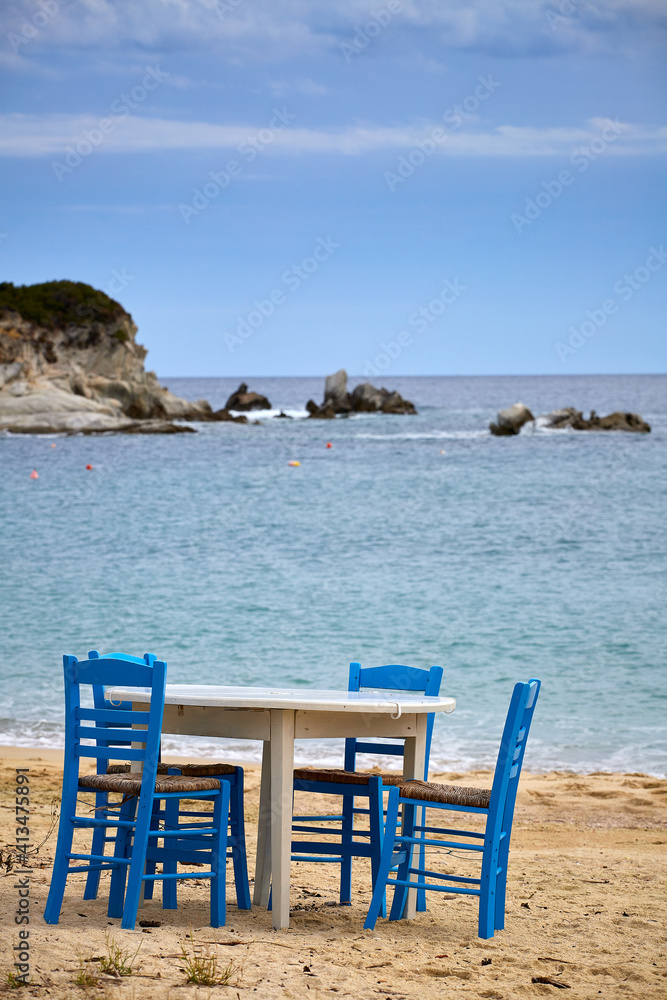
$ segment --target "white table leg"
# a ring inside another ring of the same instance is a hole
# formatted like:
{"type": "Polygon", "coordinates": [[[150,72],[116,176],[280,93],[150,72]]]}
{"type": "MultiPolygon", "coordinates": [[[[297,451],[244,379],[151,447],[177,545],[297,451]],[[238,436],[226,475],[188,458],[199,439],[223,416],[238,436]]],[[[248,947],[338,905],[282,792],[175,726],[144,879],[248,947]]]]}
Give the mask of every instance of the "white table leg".
{"type": "MultiPolygon", "coordinates": [[[[427,714],[420,713],[416,715],[417,733],[415,737],[406,738],[405,742],[403,775],[406,780],[414,778],[423,780],[425,761],[427,726],[427,714]]],[[[412,889],[408,891],[408,897],[406,902],[405,915],[406,919],[413,919],[416,914],[416,890],[412,889]]]]}
{"type": "Polygon", "coordinates": [[[255,878],[253,897],[253,904],[267,908],[271,884],[271,838],[270,834],[271,814],[271,741],[263,741],[263,747],[257,843],[255,878]]]}
{"type": "Polygon", "coordinates": [[[294,710],[277,710],[271,709],[271,857],[272,879],[272,916],[274,929],[289,928],[291,837],[293,798],[294,730],[294,710]]]}

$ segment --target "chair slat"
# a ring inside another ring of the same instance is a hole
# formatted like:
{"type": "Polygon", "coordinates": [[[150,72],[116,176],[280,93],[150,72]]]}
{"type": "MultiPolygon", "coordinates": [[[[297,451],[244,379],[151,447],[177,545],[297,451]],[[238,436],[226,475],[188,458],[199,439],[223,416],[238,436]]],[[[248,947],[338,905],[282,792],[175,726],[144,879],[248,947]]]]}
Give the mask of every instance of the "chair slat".
{"type": "Polygon", "coordinates": [[[133,729],[132,727],[122,728],[98,727],[77,725],[74,730],[75,739],[82,739],[112,741],[117,741],[127,745],[128,741],[128,736],[133,736],[132,742],[144,742],[147,729],[133,729]]]}
{"type": "Polygon", "coordinates": [[[142,749],[124,746],[120,747],[115,746],[99,747],[78,744],[73,749],[73,756],[80,757],[100,759],[119,759],[129,761],[144,761],[146,756],[145,751],[142,749]]]}
{"type": "MultiPolygon", "coordinates": [[[[117,725],[121,722],[119,716],[118,709],[114,709],[80,708],[77,713],[78,717],[81,721],[96,721],[102,723],[113,723],[117,725]]],[[[134,711],[128,710],[123,712],[122,725],[148,725],[150,716],[148,711],[134,711]]]]}

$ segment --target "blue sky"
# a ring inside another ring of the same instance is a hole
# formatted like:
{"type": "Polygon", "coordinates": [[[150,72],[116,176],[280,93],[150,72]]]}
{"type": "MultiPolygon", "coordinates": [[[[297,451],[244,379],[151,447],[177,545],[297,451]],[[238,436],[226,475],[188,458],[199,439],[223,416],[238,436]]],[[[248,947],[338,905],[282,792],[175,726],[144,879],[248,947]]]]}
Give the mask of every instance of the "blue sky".
{"type": "Polygon", "coordinates": [[[453,0],[329,0],[9,0],[0,10],[0,68],[3,76],[0,145],[3,195],[0,228],[3,279],[22,284],[67,277],[105,289],[132,313],[149,353],[148,365],[162,375],[320,375],[344,366],[352,374],[463,374],[659,372],[667,370],[664,291],[667,274],[665,210],[667,8],[662,0],[485,0],[466,4],[453,0]]]}

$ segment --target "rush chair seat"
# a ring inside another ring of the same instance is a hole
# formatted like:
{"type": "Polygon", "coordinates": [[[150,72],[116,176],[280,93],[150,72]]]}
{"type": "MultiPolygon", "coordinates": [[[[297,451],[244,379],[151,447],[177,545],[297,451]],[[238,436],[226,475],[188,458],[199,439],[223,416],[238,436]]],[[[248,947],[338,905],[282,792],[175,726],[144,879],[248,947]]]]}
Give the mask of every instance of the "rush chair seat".
{"type": "MultiPolygon", "coordinates": [[[[404,757],[404,741],[389,743],[374,739],[366,740],[354,737],[345,739],[344,768],[297,768],[294,772],[294,790],[343,797],[341,813],[331,815],[293,815],[292,833],[315,835],[316,839],[292,840],[292,859],[340,864],[340,903],[349,905],[351,901],[352,857],[370,857],[373,885],[379,865],[383,818],[383,804],[379,789],[379,776],[357,771],[357,754],[404,757]],[[364,828],[355,827],[355,819],[358,815],[369,818],[364,828]],[[355,805],[356,798],[367,799],[368,805],[365,809],[355,805]],[[323,834],[336,836],[335,842],[321,840],[323,834]]],[[[363,669],[358,661],[350,664],[348,691],[368,689],[418,692],[431,696],[439,695],[443,669],[435,665],[427,670],[397,664],[363,669]]],[[[424,778],[428,776],[429,754],[434,721],[434,712],[427,716],[427,733],[424,778]]],[[[402,774],[382,774],[384,785],[403,782],[402,774]]],[[[418,908],[425,909],[425,898],[421,893],[418,898],[418,908]]]]}
{"type": "Polygon", "coordinates": [[[382,909],[386,888],[394,885],[394,894],[389,920],[397,920],[403,917],[409,889],[472,895],[479,898],[478,932],[479,938],[489,938],[504,927],[506,884],[510,838],[518,784],[530,727],[540,688],[540,680],[533,679],[515,686],[507,715],[491,790],[462,787],[413,780],[389,789],[384,840],[378,874],[364,927],[372,930],[382,909]],[[422,855],[417,865],[413,863],[414,846],[433,854],[439,852],[449,859],[456,858],[456,852],[474,852],[482,856],[480,877],[461,876],[428,870],[422,855]],[[424,808],[477,814],[485,818],[484,832],[455,829],[416,823],[416,813],[423,814],[424,808]],[[399,815],[401,807],[403,816],[402,833],[399,815]],[[398,866],[395,878],[392,871],[398,866]]]}
{"type": "Polygon", "coordinates": [[[60,820],[54,867],[44,917],[46,923],[57,924],[69,873],[111,870],[108,913],[111,918],[122,916],[122,928],[133,929],[144,883],[162,879],[164,884],[187,878],[211,879],[210,908],[212,926],[223,926],[226,914],[226,854],[230,793],[230,782],[214,776],[161,775],[158,779],[159,750],[166,682],[166,663],[158,660],[148,662],[116,657],[93,657],[79,662],[75,656],[65,656],[65,755],[60,820]],[[150,705],[147,711],[125,710],[122,727],[114,728],[119,709],[81,707],[81,687],[112,686],[150,688],[150,705]],[[155,829],[156,801],[165,800],[165,814],[171,801],[212,799],[213,810],[201,824],[177,824],[155,829]],[[76,829],[116,828],[113,855],[72,851],[73,837],[76,829]],[[117,816],[77,816],[77,797],[83,793],[123,793],[123,801],[117,816]],[[131,763],[130,773],[80,775],[80,759],[89,757],[97,761],[121,760],[131,763]],[[198,866],[198,871],[176,872],[172,869],[178,863],[198,866]],[[144,871],[147,862],[163,864],[163,872],[144,871]],[[127,744],[127,724],[134,726],[132,746],[127,744]]]}
{"type": "MultiPolygon", "coordinates": [[[[229,830],[227,845],[228,854],[233,864],[238,909],[251,909],[248,877],[244,817],[244,773],[241,767],[225,763],[182,763],[168,765],[158,761],[157,775],[178,774],[190,777],[220,777],[230,783],[229,830]]],[[[169,817],[160,806],[160,800],[155,800],[152,825],[156,828],[162,820],[172,826],[179,820],[189,820],[204,817],[204,813],[186,811],[177,800],[171,800],[167,806],[169,817]]],[[[105,844],[115,842],[115,827],[96,826],[93,831],[92,854],[103,854],[105,844]]],[[[115,709],[119,712],[132,709],[131,702],[118,703],[107,700],[102,685],[95,685],[93,691],[95,708],[115,709]]],[[[108,791],[97,791],[95,805],[96,817],[108,816],[118,818],[119,805],[111,806],[108,791]]],[[[163,882],[163,906],[167,909],[177,909],[177,880],[163,882]]],[[[83,899],[96,899],[101,871],[94,869],[88,872],[83,899]]],[[[108,760],[98,759],[97,774],[122,774],[130,771],[130,764],[110,764],[108,760]]],[[[132,663],[154,663],[156,656],[147,652],[142,659],[123,653],[112,653],[108,657],[132,663]]],[[[151,879],[144,884],[144,899],[152,899],[154,883],[151,879]]],[[[130,727],[130,723],[126,723],[113,718],[112,722],[97,724],[121,728],[130,727]]],[[[148,861],[146,872],[154,875],[155,864],[148,861]]],[[[100,658],[99,651],[93,650],[88,655],[90,659],[100,658]]],[[[176,871],[175,861],[168,870],[176,871]]]]}

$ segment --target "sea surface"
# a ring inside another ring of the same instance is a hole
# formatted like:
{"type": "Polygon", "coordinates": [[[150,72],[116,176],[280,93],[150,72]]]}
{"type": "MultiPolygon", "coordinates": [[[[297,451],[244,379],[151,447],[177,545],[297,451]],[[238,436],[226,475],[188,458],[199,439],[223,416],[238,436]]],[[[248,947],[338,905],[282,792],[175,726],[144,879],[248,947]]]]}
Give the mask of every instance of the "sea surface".
{"type": "MultiPolygon", "coordinates": [[[[167,436],[0,436],[0,743],[59,747],[63,737],[62,653],[153,651],[168,662],[171,682],[346,688],[349,661],[444,666],[443,692],[458,699],[454,714],[436,719],[432,759],[439,768],[458,769],[492,764],[513,683],[536,675],[544,682],[525,763],[529,769],[624,770],[666,776],[667,376],[387,378],[382,381],[415,402],[418,416],[361,415],[333,421],[304,420],[306,399],[322,399],[323,378],[251,379],[250,388],[268,395],[275,407],[257,425],[205,424],[194,434],[167,436]],[[511,438],[493,438],[487,428],[496,411],[521,399],[537,415],[561,406],[638,412],[653,426],[651,435],[536,430],[511,438]]],[[[162,378],[173,392],[221,406],[240,380],[162,378]]],[[[242,760],[260,759],[257,743],[170,740],[167,751],[195,749],[242,760]]],[[[298,760],[341,763],[340,742],[297,744],[298,760]]]]}

